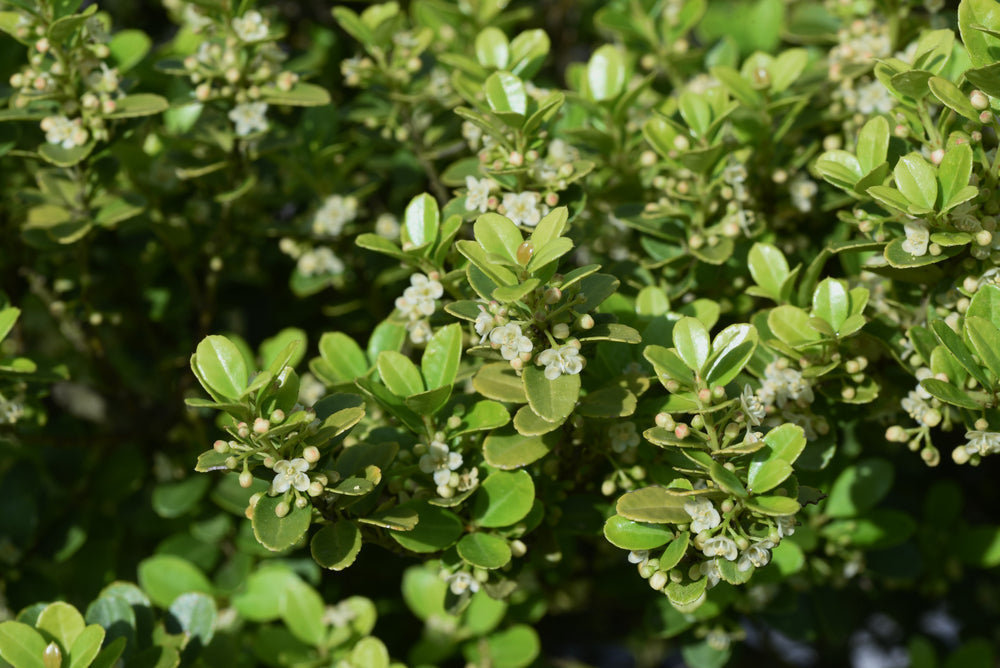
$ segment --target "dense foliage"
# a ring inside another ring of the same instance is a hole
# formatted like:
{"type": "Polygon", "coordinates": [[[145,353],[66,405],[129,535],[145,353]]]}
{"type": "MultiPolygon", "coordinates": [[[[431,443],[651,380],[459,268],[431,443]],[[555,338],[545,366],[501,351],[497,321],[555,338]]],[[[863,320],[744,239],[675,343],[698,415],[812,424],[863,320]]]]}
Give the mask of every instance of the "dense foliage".
{"type": "Polygon", "coordinates": [[[165,0],[157,6],[111,0],[0,0],[0,585],[0,666],[391,666],[844,665],[876,655],[887,665],[993,667],[1000,636],[1000,533],[991,468],[1000,449],[1000,154],[1000,4],[996,1],[807,0],[415,1],[372,5],[220,0],[165,0]]]}

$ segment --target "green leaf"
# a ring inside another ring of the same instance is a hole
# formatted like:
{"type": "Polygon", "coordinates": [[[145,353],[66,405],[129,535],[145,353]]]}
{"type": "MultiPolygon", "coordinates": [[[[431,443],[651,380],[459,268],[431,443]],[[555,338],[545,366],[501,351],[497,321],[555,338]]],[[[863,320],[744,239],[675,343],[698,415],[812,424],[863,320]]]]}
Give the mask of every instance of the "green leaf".
{"type": "Polygon", "coordinates": [[[757,466],[750,465],[747,484],[750,491],[754,494],[759,494],[772,490],[786,480],[793,472],[792,466],[787,462],[781,459],[767,460],[757,466]]]}
{"type": "Polygon", "coordinates": [[[770,516],[782,516],[793,515],[798,512],[801,508],[800,504],[792,498],[780,496],[756,496],[745,500],[744,503],[747,508],[760,514],[770,516]]]}
{"type": "Polygon", "coordinates": [[[356,643],[349,656],[350,665],[361,666],[368,668],[389,668],[390,659],[388,650],[383,642],[375,636],[369,636],[363,638],[356,643]]]}
{"type": "Polygon", "coordinates": [[[440,214],[436,200],[425,193],[412,198],[405,211],[403,224],[401,228],[401,238],[404,249],[409,250],[423,249],[430,246],[437,240],[440,224],[440,214]]]}
{"type": "Polygon", "coordinates": [[[454,383],[456,377],[461,356],[462,340],[462,332],[461,327],[457,322],[436,330],[428,342],[421,360],[421,370],[428,389],[434,389],[454,383]]]}
{"type": "Polygon", "coordinates": [[[825,278],[817,287],[813,295],[812,305],[814,314],[828,323],[835,332],[839,331],[844,322],[851,313],[850,300],[846,285],[843,281],[831,278],[825,278]]]}
{"type": "Polygon", "coordinates": [[[171,604],[168,611],[168,628],[175,624],[179,625],[179,629],[170,628],[171,631],[181,631],[188,639],[188,643],[200,647],[205,647],[210,643],[214,635],[217,612],[215,601],[212,597],[200,592],[188,592],[177,597],[171,604]]]}
{"type": "Polygon", "coordinates": [[[305,643],[318,646],[324,642],[327,630],[323,618],[325,607],[323,599],[315,589],[300,579],[289,580],[280,600],[279,609],[281,618],[295,638],[305,643]]]}
{"type": "Polygon", "coordinates": [[[281,614],[282,602],[286,592],[296,587],[300,578],[283,563],[264,567],[247,576],[245,588],[233,596],[232,604],[242,617],[254,622],[266,622],[277,620],[281,614]]]}
{"type": "Polygon", "coordinates": [[[523,406],[515,413],[513,424],[518,433],[525,436],[539,436],[552,432],[560,427],[562,423],[556,422],[551,422],[539,416],[532,410],[530,406],[523,406]]]}
{"type": "Polygon", "coordinates": [[[830,183],[845,190],[852,191],[855,185],[866,173],[862,168],[857,157],[846,151],[840,150],[826,151],[817,159],[815,166],[820,175],[830,183]]]}
{"type": "Polygon", "coordinates": [[[909,202],[928,210],[934,210],[938,190],[935,169],[918,153],[914,152],[901,157],[893,171],[896,185],[909,202]]]}
{"type": "Polygon", "coordinates": [[[404,252],[395,244],[391,241],[381,236],[370,233],[365,233],[360,235],[355,239],[355,243],[362,248],[383,254],[398,260],[405,261],[411,260],[410,254],[404,252]]]}
{"type": "Polygon", "coordinates": [[[47,642],[41,634],[29,625],[15,621],[7,621],[0,624],[0,657],[15,668],[48,668],[42,658],[46,648],[47,642]]]}
{"type": "Polygon", "coordinates": [[[356,378],[364,376],[368,372],[369,366],[368,360],[363,350],[352,338],[340,332],[323,333],[319,342],[319,351],[324,365],[320,374],[329,384],[350,383],[356,378]]]}
{"type": "Polygon", "coordinates": [[[994,378],[1000,379],[1000,328],[984,318],[975,315],[971,316],[967,315],[964,324],[964,330],[966,335],[983,364],[993,374],[994,378]]]}
{"type": "Polygon", "coordinates": [[[531,408],[541,417],[552,422],[562,422],[572,413],[578,399],[581,385],[581,380],[578,374],[573,375],[563,374],[552,380],[546,378],[542,367],[532,366],[525,369],[522,374],[526,397],[531,408]]]}
{"type": "Polygon", "coordinates": [[[396,351],[382,351],[378,356],[376,365],[380,376],[388,389],[398,397],[407,397],[421,393],[426,389],[420,371],[408,357],[396,351]]]}
{"type": "Polygon", "coordinates": [[[333,8],[332,13],[334,17],[343,29],[356,40],[366,46],[372,46],[376,43],[373,31],[368,25],[361,20],[355,12],[345,7],[340,6],[333,8]]]}
{"type": "Polygon", "coordinates": [[[634,521],[618,515],[612,515],[606,522],[604,526],[604,534],[607,540],[617,547],[629,550],[651,550],[662,546],[674,539],[674,532],[660,525],[634,521]]]}
{"type": "Polygon", "coordinates": [[[711,349],[709,334],[707,328],[697,319],[690,317],[682,317],[675,325],[673,331],[673,342],[679,356],[690,369],[699,375],[707,362],[711,349]]]}
{"type": "Polygon", "coordinates": [[[522,379],[515,372],[507,362],[498,362],[483,365],[473,378],[473,387],[478,392],[489,399],[509,403],[520,404],[527,403],[527,397],[522,379]]]}
{"type": "Polygon", "coordinates": [[[108,44],[111,56],[115,61],[119,73],[124,74],[142,61],[152,46],[152,40],[141,30],[127,29],[116,32],[108,44]]]}
{"type": "Polygon", "coordinates": [[[510,58],[509,44],[506,35],[496,27],[485,27],[475,38],[475,52],[479,63],[484,67],[501,70],[506,69],[510,58]]]}
{"type": "Polygon", "coordinates": [[[508,542],[499,536],[477,532],[464,535],[456,545],[458,555],[466,562],[475,567],[487,569],[495,569],[503,567],[510,562],[512,555],[508,542]]]}
{"type": "Polygon", "coordinates": [[[550,451],[549,440],[540,435],[523,435],[511,428],[506,428],[490,432],[483,442],[483,454],[488,464],[503,470],[517,469],[528,465],[542,458],[550,451]]]}
{"type": "Polygon", "coordinates": [[[577,408],[577,413],[586,417],[607,418],[615,418],[631,416],[635,411],[637,406],[637,396],[623,386],[607,386],[592,392],[581,398],[580,402],[577,408]]]}
{"type": "Polygon", "coordinates": [[[20,315],[21,311],[15,307],[7,307],[0,311],[0,342],[9,334],[20,315]]]}
{"type": "Polygon", "coordinates": [[[504,216],[490,212],[478,217],[473,227],[476,240],[488,255],[493,254],[513,267],[520,267],[517,257],[517,251],[523,240],[521,232],[511,220],[504,216]]]}
{"type": "Polygon", "coordinates": [[[1000,31],[1000,4],[992,0],[963,0],[958,6],[958,22],[962,40],[968,51],[973,64],[977,67],[981,67],[993,64],[997,61],[997,53],[1000,48],[1000,39],[981,28],[985,28],[992,31],[1000,31]]]}
{"type": "Polygon", "coordinates": [[[541,29],[532,29],[520,33],[512,39],[509,46],[510,58],[510,65],[509,70],[514,74],[529,80],[540,68],[550,49],[550,40],[546,32],[541,29]]]}
{"type": "Polygon", "coordinates": [[[966,70],[964,75],[966,79],[983,92],[992,97],[1000,97],[1000,63],[993,63],[984,67],[966,70]]]}
{"type": "Polygon", "coordinates": [[[972,105],[969,99],[957,86],[946,79],[939,77],[931,77],[928,82],[928,86],[932,94],[943,104],[959,115],[974,122],[979,123],[979,113],[972,105]]]}
{"type": "Polygon", "coordinates": [[[949,147],[938,168],[938,177],[941,187],[941,194],[942,208],[948,207],[969,184],[972,172],[973,154],[970,144],[960,144],[949,147]]]}
{"type": "Polygon", "coordinates": [[[70,648],[85,627],[85,622],[83,617],[77,609],[68,603],[57,601],[46,606],[39,616],[35,624],[36,629],[49,635],[56,640],[63,649],[70,648]]]}
{"type": "Polygon", "coordinates": [[[954,552],[966,563],[981,568],[993,568],[1000,564],[1000,527],[994,526],[973,526],[960,530],[954,552]]]}
{"type": "Polygon", "coordinates": [[[164,97],[153,94],[139,93],[120,98],[115,101],[115,109],[112,113],[105,115],[106,119],[111,120],[147,116],[161,113],[169,108],[169,103],[164,97]]]}
{"type": "Polygon", "coordinates": [[[531,477],[524,469],[512,472],[500,471],[492,474],[484,481],[474,496],[471,514],[474,521],[480,526],[488,528],[506,527],[523,519],[531,509],[535,496],[535,488],[531,477]]]}
{"type": "Polygon", "coordinates": [[[59,167],[65,168],[75,166],[89,156],[95,147],[97,142],[91,141],[84,145],[71,148],[64,148],[60,145],[46,143],[39,146],[38,151],[39,156],[48,162],[59,167]]]}
{"type": "Polygon", "coordinates": [[[857,159],[862,173],[867,174],[886,161],[889,142],[889,125],[884,116],[876,116],[865,123],[859,134],[856,149],[857,159]]]}
{"type": "Polygon", "coordinates": [[[236,345],[223,336],[211,335],[202,340],[197,347],[194,362],[196,373],[206,390],[213,394],[232,400],[238,400],[242,395],[248,381],[248,372],[245,360],[236,345]]]}
{"type": "Polygon", "coordinates": [[[285,366],[296,367],[303,359],[307,342],[307,336],[304,330],[296,327],[287,327],[262,342],[259,348],[262,368],[266,369],[276,376],[280,374],[285,366]]]}
{"type": "Polygon", "coordinates": [[[792,347],[806,347],[818,341],[822,336],[811,326],[809,315],[800,308],[788,305],[781,305],[771,310],[768,314],[767,323],[772,332],[782,341],[792,347]]]}
{"type": "MultiPolygon", "coordinates": [[[[517,277],[511,270],[492,261],[490,257],[477,242],[466,240],[459,240],[455,244],[460,253],[470,260],[471,264],[469,268],[470,282],[472,281],[472,271],[473,265],[498,286],[515,285],[520,283],[517,277]]],[[[494,287],[493,285],[486,293],[487,300],[494,287]]]]}
{"type": "Polygon", "coordinates": [[[210,594],[214,592],[211,583],[199,569],[183,558],[171,555],[158,555],[143,560],[138,567],[138,581],[142,589],[157,606],[167,608],[179,596],[184,593],[194,591],[210,594]]]}
{"type": "Polygon", "coordinates": [[[689,612],[700,605],[700,602],[704,600],[707,583],[708,578],[702,578],[694,582],[683,584],[671,581],[664,590],[670,602],[674,607],[686,612],[689,612]]]}
{"type": "Polygon", "coordinates": [[[920,385],[929,393],[933,396],[942,401],[956,406],[973,410],[982,409],[982,406],[971,398],[963,391],[950,383],[936,378],[927,378],[920,381],[920,385]]]}
{"type": "Polygon", "coordinates": [[[500,632],[492,634],[485,639],[485,649],[480,641],[470,642],[464,646],[466,658],[472,665],[488,665],[498,668],[527,668],[538,656],[541,649],[540,641],[535,630],[525,624],[517,624],[500,632]],[[484,649],[488,658],[483,658],[479,655],[484,649]]]}
{"type": "Polygon", "coordinates": [[[966,312],[966,317],[974,316],[979,317],[990,322],[996,327],[1000,328],[1000,288],[994,285],[986,284],[981,287],[972,298],[968,309],[966,312]]]}
{"type": "MultiPolygon", "coordinates": [[[[939,340],[965,370],[984,387],[991,386],[988,379],[979,365],[972,356],[961,337],[950,328],[947,323],[939,319],[931,322],[931,328],[939,340]]],[[[971,304],[966,316],[973,312],[971,304]]],[[[981,289],[979,294],[984,294],[981,289]]]]}
{"type": "Polygon", "coordinates": [[[690,515],[685,511],[683,506],[688,497],[676,494],[671,494],[665,487],[651,486],[628,492],[618,499],[616,506],[617,513],[625,518],[639,522],[647,522],[657,524],[671,523],[676,524],[685,524],[691,521],[690,515]]]}
{"type": "Polygon", "coordinates": [[[436,507],[424,501],[412,501],[399,507],[416,509],[419,519],[417,525],[410,531],[392,531],[388,534],[405,549],[418,553],[428,553],[442,551],[453,545],[464,532],[464,524],[455,514],[445,509],[436,507]]]}
{"type": "Polygon", "coordinates": [[[709,473],[712,479],[721,489],[730,494],[743,498],[747,496],[747,492],[742,483],[739,479],[736,474],[728,469],[722,464],[718,462],[713,462],[709,470],[709,473]]]}
{"type": "Polygon", "coordinates": [[[613,45],[607,44],[598,48],[591,57],[586,67],[586,73],[587,91],[591,100],[599,102],[616,98],[624,90],[626,74],[624,57],[619,49],[613,45]]]}
{"type": "Polygon", "coordinates": [[[336,571],[342,570],[353,564],[362,546],[362,536],[360,531],[354,523],[345,519],[341,519],[334,523],[326,525],[313,536],[310,543],[310,551],[315,561],[322,567],[336,571]]]}
{"type": "MultiPolygon", "coordinates": [[[[185,479],[173,482],[160,483],[153,488],[151,504],[157,515],[164,518],[174,518],[179,517],[198,506],[213,481],[209,476],[191,476],[185,479]]],[[[223,459],[229,456],[224,455],[223,459]]]]}
{"type": "Polygon", "coordinates": [[[803,428],[794,424],[786,423],[768,432],[763,439],[768,447],[766,454],[760,454],[768,460],[781,459],[793,465],[807,444],[803,428]]]}
{"type": "Polygon", "coordinates": [[[331,100],[330,94],[324,87],[301,81],[294,84],[290,90],[284,90],[275,86],[266,86],[261,89],[260,99],[268,104],[277,105],[310,107],[330,104],[331,100]]]}
{"type": "Polygon", "coordinates": [[[768,297],[777,302],[781,302],[781,288],[790,273],[787,261],[782,252],[775,246],[758,242],[753,245],[748,254],[748,265],[752,278],[768,297]]]}
{"type": "Polygon", "coordinates": [[[290,503],[290,509],[287,515],[281,518],[277,517],[275,510],[282,500],[284,495],[272,497],[264,495],[255,507],[252,522],[255,537],[267,549],[273,551],[280,551],[290,548],[304,536],[309,527],[311,521],[312,509],[308,505],[304,508],[298,508],[295,503],[290,503]]]}
{"type": "Polygon", "coordinates": [[[92,624],[83,629],[69,648],[69,668],[85,668],[92,665],[99,654],[106,635],[105,629],[96,624],[92,624]]]}
{"type": "Polygon", "coordinates": [[[888,186],[877,185],[869,187],[865,192],[890,211],[899,211],[904,213],[908,213],[910,204],[906,197],[898,190],[888,186]]]}
{"type": "Polygon", "coordinates": [[[894,476],[894,467],[886,460],[874,458],[861,460],[845,469],[834,482],[826,502],[825,513],[831,517],[852,517],[860,515],[875,506],[891,489],[894,476]]]}
{"type": "Polygon", "coordinates": [[[687,552],[687,548],[691,540],[691,533],[686,532],[680,532],[677,538],[671,541],[660,557],[660,568],[666,570],[674,568],[683,558],[687,552]]]}
{"type": "Polygon", "coordinates": [[[502,404],[488,400],[482,400],[476,402],[461,415],[460,427],[451,432],[452,437],[477,431],[491,431],[487,437],[495,435],[498,430],[510,422],[510,414],[502,404]]]}
{"type": "Polygon", "coordinates": [[[759,338],[757,331],[752,325],[740,323],[728,326],[717,335],[712,343],[712,355],[707,364],[707,370],[705,374],[705,379],[709,386],[719,385],[724,386],[731,382],[742,370],[753,354],[757,346],[759,338]]]}
{"type": "MultiPolygon", "coordinates": [[[[527,94],[523,83],[519,77],[508,72],[496,72],[488,77],[484,85],[487,101],[492,111],[502,114],[506,113],[519,115],[523,123],[523,117],[527,112],[527,94]]],[[[502,121],[506,116],[501,116],[502,121]]]]}

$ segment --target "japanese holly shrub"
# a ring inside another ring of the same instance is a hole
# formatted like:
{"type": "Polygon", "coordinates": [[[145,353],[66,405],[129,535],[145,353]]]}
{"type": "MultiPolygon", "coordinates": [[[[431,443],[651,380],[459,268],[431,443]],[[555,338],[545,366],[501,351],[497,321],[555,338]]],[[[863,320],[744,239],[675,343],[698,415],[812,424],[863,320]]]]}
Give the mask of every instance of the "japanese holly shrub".
{"type": "Polygon", "coordinates": [[[481,666],[604,665],[604,650],[643,665],[845,665],[880,645],[909,666],[994,666],[1000,635],[1000,530],[990,469],[1000,448],[1000,157],[1000,4],[994,0],[914,1],[646,0],[539,4],[486,0],[351,4],[165,0],[156,5],[71,0],[0,0],[0,198],[0,573],[0,664],[16,666],[481,666]]]}

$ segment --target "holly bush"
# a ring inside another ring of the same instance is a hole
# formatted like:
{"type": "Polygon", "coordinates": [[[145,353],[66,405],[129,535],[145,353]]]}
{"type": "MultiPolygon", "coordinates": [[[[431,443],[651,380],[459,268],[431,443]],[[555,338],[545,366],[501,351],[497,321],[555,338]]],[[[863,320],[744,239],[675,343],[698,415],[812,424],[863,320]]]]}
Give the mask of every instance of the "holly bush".
{"type": "Polygon", "coordinates": [[[0,454],[0,664],[23,668],[66,666],[592,666],[891,665],[990,668],[1000,639],[1000,530],[990,469],[1000,448],[1000,155],[1000,2],[887,0],[584,0],[577,3],[476,0],[365,4],[174,0],[153,3],[3,0],[0,5],[0,454]]]}

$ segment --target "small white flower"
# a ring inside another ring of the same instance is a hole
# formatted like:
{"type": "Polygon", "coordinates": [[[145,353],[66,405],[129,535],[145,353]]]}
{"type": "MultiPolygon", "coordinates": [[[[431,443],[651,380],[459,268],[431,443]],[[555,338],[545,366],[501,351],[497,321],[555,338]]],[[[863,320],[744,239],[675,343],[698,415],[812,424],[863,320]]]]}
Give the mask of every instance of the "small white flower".
{"type": "Polygon", "coordinates": [[[463,471],[459,476],[457,491],[462,492],[473,489],[479,485],[479,475],[477,467],[473,467],[467,471],[463,471]]]}
{"type": "Polygon", "coordinates": [[[274,464],[273,470],[277,473],[272,483],[272,492],[276,494],[282,494],[293,488],[303,493],[310,487],[310,481],[306,472],[311,465],[303,458],[294,458],[292,461],[280,460],[274,464]]]}
{"type": "Polygon", "coordinates": [[[263,102],[250,102],[237,105],[228,114],[229,119],[234,123],[237,136],[247,136],[255,132],[263,132],[267,131],[269,126],[266,116],[268,105],[263,102]]]}
{"type": "Polygon", "coordinates": [[[764,540],[755,543],[751,545],[741,554],[737,563],[737,567],[739,571],[744,572],[748,570],[752,567],[760,568],[766,565],[770,560],[771,555],[770,550],[775,546],[770,541],[764,540]]]}
{"type": "Polygon", "coordinates": [[[64,115],[47,117],[41,121],[41,129],[46,132],[46,139],[48,143],[59,145],[66,149],[70,149],[83,144],[87,142],[87,132],[82,127],[80,119],[71,120],[64,115]]]}
{"type": "Polygon", "coordinates": [[[927,414],[932,408],[927,399],[925,399],[919,391],[913,390],[908,393],[907,397],[901,400],[901,406],[912,419],[924,425],[924,420],[927,414]]]}
{"type": "Polygon", "coordinates": [[[512,323],[503,326],[494,328],[490,333],[489,338],[492,345],[499,348],[502,356],[505,360],[512,360],[518,357],[523,353],[530,353],[533,348],[533,344],[529,338],[523,336],[520,326],[512,323]]]}
{"type": "Polygon", "coordinates": [[[517,225],[522,225],[533,227],[537,225],[542,217],[539,207],[541,197],[538,192],[526,191],[520,194],[506,193],[503,198],[504,215],[517,225]]]}
{"type": "Polygon", "coordinates": [[[379,215],[375,222],[375,233],[382,237],[392,240],[400,239],[400,225],[397,218],[393,215],[389,213],[384,213],[379,215]]]}
{"type": "Polygon", "coordinates": [[[426,319],[421,319],[417,320],[411,320],[406,323],[406,327],[411,342],[415,344],[421,344],[425,343],[431,338],[433,331],[429,323],[426,319]]]}
{"type": "Polygon", "coordinates": [[[482,138],[483,134],[481,129],[476,125],[469,121],[464,121],[462,124],[462,133],[463,137],[471,149],[477,149],[482,138]]]}
{"type": "Polygon", "coordinates": [[[738,553],[738,549],[734,540],[724,536],[715,536],[704,541],[702,550],[706,557],[722,557],[730,561],[736,560],[738,553]]]}
{"type": "Polygon", "coordinates": [[[433,474],[434,483],[439,486],[447,485],[451,476],[451,471],[457,470],[462,465],[463,459],[461,454],[450,451],[446,443],[434,440],[428,447],[428,452],[419,459],[419,468],[425,473],[433,474]]]}
{"type": "Polygon", "coordinates": [[[721,573],[718,559],[710,559],[700,564],[699,569],[703,576],[707,577],[708,581],[707,587],[711,588],[718,584],[721,579],[721,573]]]}
{"type": "Polygon", "coordinates": [[[579,374],[584,365],[584,359],[577,348],[571,345],[566,345],[559,348],[553,348],[543,351],[537,358],[537,364],[545,366],[544,376],[550,380],[554,380],[563,374],[572,375],[579,374]]]}
{"type": "Polygon", "coordinates": [[[471,175],[466,177],[466,184],[467,190],[465,208],[469,211],[477,210],[481,213],[487,212],[489,206],[489,200],[491,191],[495,189],[497,184],[492,179],[486,178],[478,180],[471,175]]]}
{"type": "Polygon", "coordinates": [[[748,421],[751,426],[758,426],[766,416],[765,406],[761,402],[756,395],[749,384],[746,384],[740,398],[742,410],[746,416],[748,421]]]}
{"type": "Polygon", "coordinates": [[[447,578],[451,592],[456,595],[460,595],[466,591],[473,593],[479,592],[480,583],[468,573],[464,572],[458,572],[447,578]]]}
{"type": "Polygon", "coordinates": [[[637,447],[640,441],[636,428],[635,423],[631,421],[625,421],[612,425],[609,429],[609,434],[612,450],[618,453],[622,453],[631,448],[637,447]]]}
{"type": "Polygon", "coordinates": [[[420,320],[433,314],[436,309],[436,302],[443,294],[443,287],[438,281],[429,279],[426,275],[418,273],[411,276],[411,285],[405,289],[403,295],[395,301],[395,306],[411,321],[420,320]]]}
{"type": "Polygon", "coordinates": [[[496,318],[481,304],[478,305],[479,310],[475,322],[475,332],[481,336],[480,343],[484,342],[496,325],[496,318]]]}
{"type": "Polygon", "coordinates": [[[641,564],[648,560],[649,556],[649,550],[634,550],[630,551],[627,558],[630,563],[635,564],[641,564]]]}
{"type": "Polygon", "coordinates": [[[929,242],[929,230],[926,223],[921,220],[917,220],[906,223],[904,227],[906,238],[902,245],[903,250],[915,256],[922,256],[927,253],[929,242]]]}
{"type": "Polygon", "coordinates": [[[333,195],[326,198],[320,209],[316,212],[312,226],[313,232],[318,235],[333,237],[339,237],[345,225],[356,218],[358,203],[356,198],[352,196],[333,195]]]}
{"type": "Polygon", "coordinates": [[[793,515],[788,515],[784,516],[779,516],[775,518],[776,523],[776,527],[779,537],[785,537],[793,535],[795,531],[796,523],[795,519],[793,515]]]}
{"type": "Polygon", "coordinates": [[[690,527],[692,532],[697,533],[713,529],[721,524],[721,516],[709,499],[702,497],[684,502],[684,510],[692,519],[690,527]]]}
{"type": "Polygon", "coordinates": [[[968,454],[978,454],[982,456],[1000,452],[1000,433],[977,430],[966,431],[965,437],[968,442],[964,447],[968,454]]]}
{"type": "Polygon", "coordinates": [[[733,163],[724,168],[722,174],[724,180],[727,184],[732,185],[742,184],[746,181],[747,175],[746,167],[741,163],[733,163]]]}
{"type": "Polygon", "coordinates": [[[307,277],[321,275],[336,275],[344,272],[345,266],[342,260],[328,247],[320,247],[304,253],[298,258],[297,267],[300,274],[307,277]]]}
{"type": "Polygon", "coordinates": [[[252,42],[261,40],[267,38],[268,34],[268,25],[259,12],[255,10],[251,10],[246,12],[243,16],[232,19],[232,26],[239,39],[245,42],[252,42]]]}
{"type": "Polygon", "coordinates": [[[806,213],[812,210],[814,197],[818,191],[818,187],[815,182],[803,176],[800,176],[792,181],[789,190],[793,206],[800,211],[806,213]]]}

